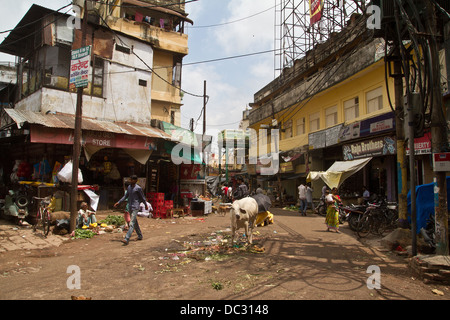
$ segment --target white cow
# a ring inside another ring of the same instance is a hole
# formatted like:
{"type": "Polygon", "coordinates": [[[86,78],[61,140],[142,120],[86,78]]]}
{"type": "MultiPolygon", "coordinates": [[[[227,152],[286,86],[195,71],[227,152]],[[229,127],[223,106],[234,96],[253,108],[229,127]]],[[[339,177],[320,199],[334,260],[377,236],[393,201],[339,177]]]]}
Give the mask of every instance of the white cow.
{"type": "Polygon", "coordinates": [[[235,240],[236,231],[240,228],[244,228],[248,244],[252,244],[252,235],[253,229],[255,225],[255,221],[258,214],[258,205],[255,199],[250,197],[246,197],[239,200],[234,201],[231,208],[231,217],[232,239],[232,246],[235,240]]]}

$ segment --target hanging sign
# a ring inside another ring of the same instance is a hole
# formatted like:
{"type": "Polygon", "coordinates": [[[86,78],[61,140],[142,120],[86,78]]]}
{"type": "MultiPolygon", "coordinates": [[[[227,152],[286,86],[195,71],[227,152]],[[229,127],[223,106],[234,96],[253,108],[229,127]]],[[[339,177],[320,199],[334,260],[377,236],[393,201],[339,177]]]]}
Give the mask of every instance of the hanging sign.
{"type": "Polygon", "coordinates": [[[310,23],[313,24],[317,22],[321,19],[324,5],[324,0],[310,0],[310,23]]]}
{"type": "Polygon", "coordinates": [[[70,83],[70,89],[87,87],[89,82],[90,67],[91,55],[91,46],[87,46],[79,49],[73,50],[71,52],[71,60],[70,83]]]}

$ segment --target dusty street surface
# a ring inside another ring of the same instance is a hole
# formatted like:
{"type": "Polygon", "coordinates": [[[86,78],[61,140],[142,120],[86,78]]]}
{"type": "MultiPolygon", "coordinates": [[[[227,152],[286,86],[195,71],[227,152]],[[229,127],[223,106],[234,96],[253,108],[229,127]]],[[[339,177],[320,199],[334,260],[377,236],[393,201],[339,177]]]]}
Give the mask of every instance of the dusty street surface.
{"type": "MultiPolygon", "coordinates": [[[[2,221],[0,228],[0,298],[4,300],[44,299],[69,300],[73,296],[85,296],[97,300],[202,300],[252,300],[352,299],[376,300],[383,299],[417,300],[422,299],[449,300],[450,292],[446,286],[425,284],[409,272],[406,258],[361,243],[345,223],[341,228],[341,234],[325,231],[324,218],[313,214],[303,217],[294,212],[277,209],[271,209],[275,216],[275,224],[255,229],[254,240],[256,247],[246,248],[231,248],[229,244],[230,214],[224,217],[212,214],[203,218],[192,217],[161,220],[138,218],[145,239],[138,241],[135,233],[127,247],[120,242],[125,233],[107,233],[88,239],[67,240],[68,236],[51,236],[45,241],[29,229],[16,229],[2,221]],[[381,271],[381,290],[367,288],[368,266],[377,265],[381,271]],[[81,278],[80,289],[69,289],[67,282],[72,273],[68,273],[68,266],[79,266],[81,278]],[[445,295],[436,295],[432,289],[439,289],[445,295]],[[13,247],[18,241],[24,244],[22,248],[13,247]]],[[[108,213],[103,212],[98,215],[98,219],[104,218],[108,213]]]]}

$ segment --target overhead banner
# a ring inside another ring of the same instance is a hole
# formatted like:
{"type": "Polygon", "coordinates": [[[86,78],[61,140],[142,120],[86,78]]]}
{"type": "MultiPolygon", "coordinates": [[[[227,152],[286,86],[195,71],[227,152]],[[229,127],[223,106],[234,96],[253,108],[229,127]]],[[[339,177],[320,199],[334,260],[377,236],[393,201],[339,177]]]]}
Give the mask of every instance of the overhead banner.
{"type": "Polygon", "coordinates": [[[324,5],[324,0],[310,0],[310,23],[313,24],[317,22],[321,19],[324,5]]]}

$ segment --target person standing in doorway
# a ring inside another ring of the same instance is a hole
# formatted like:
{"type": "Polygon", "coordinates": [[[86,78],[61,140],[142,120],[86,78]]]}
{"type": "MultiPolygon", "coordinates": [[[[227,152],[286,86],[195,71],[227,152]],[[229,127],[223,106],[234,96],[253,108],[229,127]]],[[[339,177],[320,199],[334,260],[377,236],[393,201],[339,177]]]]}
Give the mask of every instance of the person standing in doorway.
{"type": "Polygon", "coordinates": [[[306,209],[307,205],[306,196],[306,188],[304,184],[302,182],[298,188],[299,194],[299,198],[300,204],[299,211],[302,216],[306,216],[306,209]]]}
{"type": "Polygon", "coordinates": [[[130,180],[130,184],[127,189],[125,195],[113,206],[116,207],[121,203],[127,199],[130,212],[131,218],[128,231],[125,237],[122,241],[123,245],[128,245],[129,239],[135,229],[138,236],[138,240],[142,240],[143,236],[138,223],[137,219],[137,215],[140,209],[140,203],[144,203],[145,210],[148,210],[147,202],[144,195],[142,188],[137,184],[137,180],[138,180],[136,175],[132,175],[130,180]]]}

